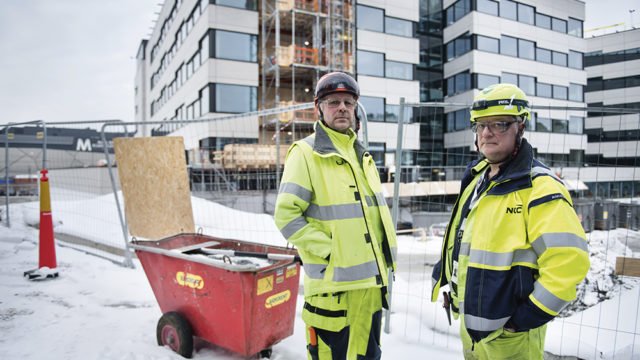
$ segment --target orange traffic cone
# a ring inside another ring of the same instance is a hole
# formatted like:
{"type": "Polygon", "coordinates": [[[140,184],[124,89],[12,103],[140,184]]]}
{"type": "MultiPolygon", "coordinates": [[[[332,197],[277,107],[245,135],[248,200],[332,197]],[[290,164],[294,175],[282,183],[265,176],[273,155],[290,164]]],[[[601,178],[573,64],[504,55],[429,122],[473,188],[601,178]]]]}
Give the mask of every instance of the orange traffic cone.
{"type": "Polygon", "coordinates": [[[41,169],[40,192],[40,216],[39,239],[39,268],[25,272],[24,276],[31,280],[40,280],[50,278],[54,278],[58,276],[57,267],[51,208],[49,181],[47,175],[48,171],[45,169],[41,169]]]}

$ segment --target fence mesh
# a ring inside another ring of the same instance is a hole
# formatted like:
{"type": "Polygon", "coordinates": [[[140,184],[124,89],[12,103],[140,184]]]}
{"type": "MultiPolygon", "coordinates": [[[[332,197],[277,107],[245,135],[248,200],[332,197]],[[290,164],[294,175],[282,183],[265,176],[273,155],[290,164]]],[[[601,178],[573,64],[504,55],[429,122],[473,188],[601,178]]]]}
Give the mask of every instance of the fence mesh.
{"type": "MultiPolygon", "coordinates": [[[[640,174],[639,170],[640,118],[637,110],[589,108],[581,109],[550,107],[538,107],[524,135],[535,148],[536,156],[564,180],[572,194],[576,210],[587,233],[593,263],[587,279],[579,286],[579,298],[549,325],[547,349],[557,355],[577,356],[581,358],[637,358],[640,354],[640,285],[636,277],[616,275],[615,267],[618,257],[640,258],[640,174]]],[[[398,166],[392,149],[375,146],[377,139],[368,139],[378,165],[389,205],[398,196],[399,266],[393,289],[391,332],[402,332],[408,342],[460,349],[457,324],[449,325],[441,305],[430,301],[432,267],[438,259],[445,226],[460,188],[459,181],[467,163],[476,158],[466,107],[458,105],[408,104],[410,122],[420,122],[421,147],[417,150],[403,149],[398,166]],[[401,182],[397,195],[392,191],[396,176],[401,182]]],[[[185,162],[188,169],[196,227],[209,235],[287,245],[272,220],[278,182],[288,145],[312,132],[307,107],[278,113],[260,112],[219,120],[171,122],[163,125],[127,126],[126,135],[182,136],[185,143],[185,162]],[[276,123],[282,130],[276,133],[276,123]]],[[[70,139],[73,149],[55,145],[63,136],[50,136],[46,154],[51,186],[52,208],[56,238],[62,242],[124,264],[125,244],[113,189],[123,204],[118,181],[117,166],[113,167],[115,184],[111,182],[107,161],[114,163],[112,152],[107,155],[102,151],[112,138],[125,135],[125,129],[119,125],[105,126],[106,145],[101,139],[99,130],[70,139]]],[[[38,226],[37,190],[20,190],[15,181],[21,177],[32,180],[42,166],[42,150],[36,131],[26,125],[11,131],[16,134],[9,140],[9,159],[2,168],[14,181],[4,186],[2,191],[9,189],[12,226],[38,226]]],[[[49,134],[55,133],[54,124],[47,124],[49,134]]],[[[7,141],[6,132],[0,132],[2,143],[7,141]]]]}

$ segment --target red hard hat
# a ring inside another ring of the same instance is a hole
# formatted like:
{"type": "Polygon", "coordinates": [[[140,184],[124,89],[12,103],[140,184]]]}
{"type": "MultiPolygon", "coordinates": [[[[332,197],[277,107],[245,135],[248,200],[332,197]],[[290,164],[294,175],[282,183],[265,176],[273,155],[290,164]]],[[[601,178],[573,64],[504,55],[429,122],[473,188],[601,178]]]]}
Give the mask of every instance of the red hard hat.
{"type": "Polygon", "coordinates": [[[359,87],[354,78],[347,74],[342,72],[332,72],[326,74],[320,78],[316,86],[314,99],[316,102],[328,95],[340,92],[344,92],[352,94],[354,97],[359,98],[360,92],[359,87]]]}

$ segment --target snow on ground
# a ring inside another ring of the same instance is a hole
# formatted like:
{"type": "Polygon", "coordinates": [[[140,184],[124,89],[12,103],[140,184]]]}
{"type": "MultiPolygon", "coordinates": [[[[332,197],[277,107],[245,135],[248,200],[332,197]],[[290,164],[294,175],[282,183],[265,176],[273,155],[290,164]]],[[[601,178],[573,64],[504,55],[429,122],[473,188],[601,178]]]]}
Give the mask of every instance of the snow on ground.
{"type": "MultiPolygon", "coordinates": [[[[103,259],[77,251],[58,241],[56,248],[60,277],[50,281],[32,282],[23,279],[22,273],[38,266],[37,230],[32,225],[37,224],[39,215],[37,202],[11,206],[11,229],[0,224],[0,333],[0,355],[8,359],[181,359],[168,349],[156,346],[155,327],[161,313],[142,268],[136,259],[136,269],[123,268],[103,259]]],[[[585,304],[594,305],[599,297],[603,302],[550,324],[547,339],[547,350],[559,355],[577,355],[586,359],[640,359],[640,287],[636,281],[606,281],[612,271],[612,259],[621,254],[631,254],[625,244],[640,240],[640,233],[619,229],[608,232],[589,233],[592,265],[591,281],[583,289],[585,304]]],[[[382,336],[384,358],[391,359],[460,359],[461,355],[457,321],[449,326],[440,303],[433,304],[429,301],[431,285],[431,271],[428,265],[439,254],[442,238],[402,236],[399,240],[399,254],[405,263],[403,269],[397,273],[393,291],[393,310],[390,323],[391,333],[382,336]]],[[[110,244],[122,238],[113,195],[81,200],[67,200],[52,190],[55,231],[110,244]]],[[[285,244],[270,216],[236,211],[205,200],[192,198],[196,224],[207,235],[264,242],[281,246],[285,244]]],[[[300,317],[303,300],[301,296],[297,300],[296,322],[293,335],[274,346],[273,360],[305,359],[304,325],[300,317]]],[[[201,342],[194,359],[238,359],[234,355],[201,342]]]]}

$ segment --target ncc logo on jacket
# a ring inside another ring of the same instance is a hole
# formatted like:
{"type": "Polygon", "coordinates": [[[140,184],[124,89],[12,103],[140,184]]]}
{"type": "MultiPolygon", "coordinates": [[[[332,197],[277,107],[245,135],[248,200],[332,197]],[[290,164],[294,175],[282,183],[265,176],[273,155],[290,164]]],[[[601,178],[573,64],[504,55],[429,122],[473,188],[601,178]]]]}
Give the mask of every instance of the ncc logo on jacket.
{"type": "Polygon", "coordinates": [[[507,207],[506,212],[508,214],[517,214],[522,213],[522,205],[517,205],[519,206],[511,207],[507,207]]]}

